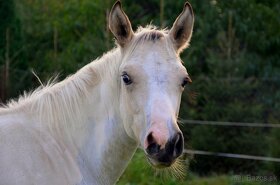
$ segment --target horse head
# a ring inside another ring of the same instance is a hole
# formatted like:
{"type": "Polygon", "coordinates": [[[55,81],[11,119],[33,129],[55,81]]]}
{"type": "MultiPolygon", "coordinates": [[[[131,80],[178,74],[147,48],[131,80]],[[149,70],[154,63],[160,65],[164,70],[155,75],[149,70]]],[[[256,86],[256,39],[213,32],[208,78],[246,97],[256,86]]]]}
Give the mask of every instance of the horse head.
{"type": "Polygon", "coordinates": [[[184,146],[184,142],[183,135],[177,123],[182,92],[187,84],[191,83],[191,79],[180,58],[180,54],[189,44],[192,33],[194,20],[194,16],[192,8],[190,4],[186,3],[182,12],[175,21],[171,30],[157,30],[156,28],[149,26],[145,28],[140,28],[134,33],[129,19],[122,9],[120,2],[118,0],[113,7],[109,16],[109,28],[114,35],[117,43],[121,49],[122,59],[119,69],[120,95],[120,113],[122,116],[124,127],[128,135],[139,143],[140,147],[144,150],[149,162],[154,166],[159,168],[171,166],[182,153],[184,146]]]}

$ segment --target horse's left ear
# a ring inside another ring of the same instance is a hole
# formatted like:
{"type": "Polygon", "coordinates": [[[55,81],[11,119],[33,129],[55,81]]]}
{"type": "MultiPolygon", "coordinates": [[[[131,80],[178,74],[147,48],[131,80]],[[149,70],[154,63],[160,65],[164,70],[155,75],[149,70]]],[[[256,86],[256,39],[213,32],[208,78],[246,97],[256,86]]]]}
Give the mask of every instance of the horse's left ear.
{"type": "Polygon", "coordinates": [[[194,22],[194,14],[191,6],[187,1],[184,6],[183,12],[178,16],[173,25],[169,33],[169,35],[171,38],[174,44],[174,46],[178,53],[179,53],[188,46],[192,35],[193,26],[194,22]]]}
{"type": "Polygon", "coordinates": [[[122,9],[121,2],[119,1],[117,1],[112,8],[112,9],[109,16],[109,28],[114,35],[119,45],[123,47],[131,40],[134,34],[132,29],[131,24],[128,18],[122,9]]]}

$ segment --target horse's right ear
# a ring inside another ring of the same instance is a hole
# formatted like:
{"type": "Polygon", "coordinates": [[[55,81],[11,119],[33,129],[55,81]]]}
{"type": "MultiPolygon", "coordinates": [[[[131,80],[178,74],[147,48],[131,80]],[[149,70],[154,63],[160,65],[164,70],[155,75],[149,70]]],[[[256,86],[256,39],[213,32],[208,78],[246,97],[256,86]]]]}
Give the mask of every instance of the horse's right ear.
{"type": "Polygon", "coordinates": [[[134,34],[132,29],[131,24],[128,18],[122,9],[121,2],[119,1],[117,1],[112,8],[109,17],[109,28],[114,35],[118,43],[121,47],[124,47],[132,38],[134,34]]]}

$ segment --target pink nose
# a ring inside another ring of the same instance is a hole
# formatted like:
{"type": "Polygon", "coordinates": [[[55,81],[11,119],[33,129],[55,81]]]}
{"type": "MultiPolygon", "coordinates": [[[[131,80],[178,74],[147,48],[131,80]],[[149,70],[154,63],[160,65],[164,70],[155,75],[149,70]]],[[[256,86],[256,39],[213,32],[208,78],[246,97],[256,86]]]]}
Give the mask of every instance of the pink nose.
{"type": "Polygon", "coordinates": [[[168,140],[169,135],[168,130],[167,128],[162,128],[162,129],[160,128],[154,127],[150,129],[150,133],[147,136],[145,140],[144,146],[145,150],[150,144],[155,143],[161,147],[159,148],[163,148],[167,142],[168,140]]]}

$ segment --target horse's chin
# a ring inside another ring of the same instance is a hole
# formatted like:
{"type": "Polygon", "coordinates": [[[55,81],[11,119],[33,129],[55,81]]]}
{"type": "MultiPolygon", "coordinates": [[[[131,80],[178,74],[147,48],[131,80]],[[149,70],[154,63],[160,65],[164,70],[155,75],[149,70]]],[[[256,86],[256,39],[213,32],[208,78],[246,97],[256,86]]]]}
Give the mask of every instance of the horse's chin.
{"type": "Polygon", "coordinates": [[[162,163],[164,162],[160,162],[155,159],[151,158],[148,156],[147,157],[148,162],[152,165],[151,166],[155,167],[153,168],[162,169],[171,167],[174,163],[175,163],[176,159],[174,161],[170,162],[166,163],[168,162],[162,163]]]}

